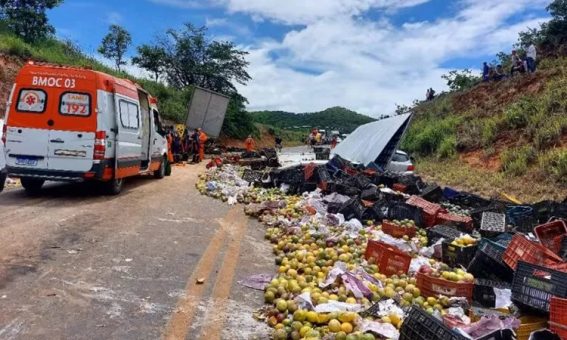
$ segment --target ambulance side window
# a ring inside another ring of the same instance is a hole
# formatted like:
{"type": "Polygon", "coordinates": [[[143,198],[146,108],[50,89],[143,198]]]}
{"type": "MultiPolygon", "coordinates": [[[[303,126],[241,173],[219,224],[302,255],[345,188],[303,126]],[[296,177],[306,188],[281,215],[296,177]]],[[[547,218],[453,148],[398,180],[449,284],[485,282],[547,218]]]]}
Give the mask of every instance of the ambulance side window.
{"type": "Polygon", "coordinates": [[[61,115],[69,115],[86,117],[90,116],[91,99],[90,95],[85,93],[66,92],[61,95],[59,111],[61,115]]]}
{"type": "Polygon", "coordinates": [[[47,99],[47,95],[45,91],[38,89],[22,89],[19,93],[18,100],[16,106],[16,110],[20,112],[37,113],[43,113],[46,108],[47,99]]]}
{"type": "Polygon", "coordinates": [[[155,131],[159,134],[163,136],[165,136],[165,132],[163,128],[160,120],[159,113],[155,110],[153,110],[154,120],[154,125],[155,131]]]}
{"type": "Polygon", "coordinates": [[[120,118],[121,124],[123,128],[138,130],[140,122],[139,121],[139,109],[138,105],[128,102],[124,100],[120,100],[119,102],[120,118]]]}

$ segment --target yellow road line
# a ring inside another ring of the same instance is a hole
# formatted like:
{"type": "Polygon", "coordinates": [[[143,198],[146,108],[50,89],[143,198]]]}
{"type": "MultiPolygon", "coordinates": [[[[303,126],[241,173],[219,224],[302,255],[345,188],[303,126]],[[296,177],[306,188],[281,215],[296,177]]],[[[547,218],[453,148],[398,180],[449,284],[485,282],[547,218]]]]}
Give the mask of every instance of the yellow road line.
{"type": "MultiPolygon", "coordinates": [[[[169,340],[185,339],[192,321],[197,311],[197,307],[205,290],[208,279],[214,268],[214,264],[223,246],[226,236],[226,232],[223,227],[224,223],[220,222],[221,226],[217,230],[213,236],[203,255],[199,261],[196,268],[188,280],[185,290],[185,296],[181,298],[178,302],[162,336],[162,339],[169,340]],[[197,284],[196,281],[201,278],[205,278],[205,284],[197,284]]],[[[230,211],[225,218],[225,219],[230,215],[230,211]]]]}
{"type": "Polygon", "coordinates": [[[208,315],[215,315],[215,321],[206,325],[202,328],[200,339],[205,339],[210,340],[217,339],[221,339],[222,329],[224,325],[222,321],[226,312],[226,300],[229,296],[231,290],[240,252],[242,240],[246,233],[248,222],[248,218],[239,210],[237,214],[230,220],[232,224],[233,237],[229,244],[222,263],[221,269],[219,271],[212,295],[213,306],[207,312],[204,320],[213,320],[208,315]]]}

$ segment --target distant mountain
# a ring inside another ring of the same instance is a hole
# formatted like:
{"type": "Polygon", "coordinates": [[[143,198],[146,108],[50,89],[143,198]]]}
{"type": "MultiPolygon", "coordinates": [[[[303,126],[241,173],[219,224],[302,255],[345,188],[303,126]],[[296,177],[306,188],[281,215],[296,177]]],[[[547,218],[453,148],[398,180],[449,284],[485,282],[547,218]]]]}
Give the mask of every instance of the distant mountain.
{"type": "Polygon", "coordinates": [[[281,111],[264,111],[252,112],[251,114],[255,122],[283,129],[309,129],[313,127],[330,130],[338,130],[342,133],[350,133],[359,126],[375,121],[375,119],[355,112],[342,107],[332,107],[320,112],[308,113],[293,113],[281,111]]]}

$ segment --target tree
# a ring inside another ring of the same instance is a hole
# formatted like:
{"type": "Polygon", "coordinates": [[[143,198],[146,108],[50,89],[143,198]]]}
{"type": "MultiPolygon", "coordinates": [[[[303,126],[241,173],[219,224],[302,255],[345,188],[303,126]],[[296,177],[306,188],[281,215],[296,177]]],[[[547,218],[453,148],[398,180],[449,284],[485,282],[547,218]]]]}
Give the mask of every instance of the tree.
{"type": "Polygon", "coordinates": [[[166,53],[165,62],[165,71],[169,84],[178,88],[183,88],[189,86],[198,86],[232,96],[239,93],[233,83],[246,84],[251,78],[245,69],[249,64],[244,57],[249,53],[237,49],[234,44],[230,42],[208,41],[206,37],[207,28],[203,27],[198,28],[187,23],[182,31],[170,30],[158,41],[158,47],[166,53]]]}
{"type": "Polygon", "coordinates": [[[21,37],[27,42],[34,42],[47,36],[54,33],[55,29],[48,22],[46,11],[55,7],[62,3],[63,0],[0,0],[0,19],[4,20],[9,28],[16,34],[21,37]]]}
{"type": "Polygon", "coordinates": [[[156,82],[159,80],[160,75],[164,72],[166,65],[166,53],[162,48],[158,46],[142,45],[137,48],[138,52],[138,56],[137,56],[132,59],[132,63],[137,65],[144,69],[153,74],[156,82]]]}
{"type": "Polygon", "coordinates": [[[103,38],[102,43],[98,50],[98,52],[106,58],[114,60],[117,70],[121,72],[121,66],[127,64],[124,58],[125,54],[130,46],[132,41],[131,36],[124,28],[118,25],[111,25],[109,29],[109,33],[103,38]]]}
{"type": "Polygon", "coordinates": [[[447,74],[442,76],[443,79],[447,80],[447,84],[452,91],[461,91],[472,88],[476,84],[480,81],[480,77],[473,75],[471,70],[467,69],[463,69],[465,70],[459,71],[455,70],[451,71],[447,74]]]}
{"type": "Polygon", "coordinates": [[[552,43],[558,45],[567,43],[567,0],[554,0],[547,8],[552,17],[545,27],[545,33],[552,43]]]}
{"type": "Polygon", "coordinates": [[[526,31],[519,33],[519,37],[517,45],[520,48],[526,49],[532,43],[539,47],[544,53],[553,53],[558,47],[567,43],[567,0],[555,0],[546,8],[552,17],[550,21],[542,24],[539,28],[530,28],[526,31]]]}

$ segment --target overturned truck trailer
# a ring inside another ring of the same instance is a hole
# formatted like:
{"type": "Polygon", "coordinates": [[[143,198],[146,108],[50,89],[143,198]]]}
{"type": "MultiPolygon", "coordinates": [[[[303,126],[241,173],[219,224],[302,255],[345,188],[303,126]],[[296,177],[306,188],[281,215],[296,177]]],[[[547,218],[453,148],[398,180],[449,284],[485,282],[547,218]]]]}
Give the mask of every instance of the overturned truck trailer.
{"type": "Polygon", "coordinates": [[[191,98],[186,119],[186,127],[190,130],[198,128],[202,129],[210,138],[218,138],[222,128],[229,102],[230,98],[222,94],[195,86],[195,88],[191,98]]]}
{"type": "Polygon", "coordinates": [[[353,163],[361,164],[368,167],[375,165],[382,169],[386,167],[391,160],[410,123],[412,114],[407,113],[360,126],[333,150],[333,154],[341,157],[353,163]]]}

